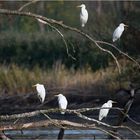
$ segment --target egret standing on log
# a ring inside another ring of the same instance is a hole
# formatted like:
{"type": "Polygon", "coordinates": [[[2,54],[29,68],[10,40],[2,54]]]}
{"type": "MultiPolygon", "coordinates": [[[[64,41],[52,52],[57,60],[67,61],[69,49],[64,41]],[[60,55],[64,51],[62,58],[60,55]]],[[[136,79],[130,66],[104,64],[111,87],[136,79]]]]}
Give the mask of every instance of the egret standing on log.
{"type": "Polygon", "coordinates": [[[45,90],[44,85],[42,84],[35,84],[37,85],[33,85],[33,87],[36,87],[38,97],[42,103],[44,102],[46,93],[45,90]]]}
{"type": "Polygon", "coordinates": [[[120,23],[119,25],[115,30],[113,34],[113,40],[112,38],[113,42],[114,42],[118,40],[121,36],[124,30],[124,27],[127,26],[129,26],[124,24],[125,23],[120,23]]]}
{"type": "Polygon", "coordinates": [[[111,100],[107,101],[109,102],[103,104],[100,110],[99,115],[99,121],[100,121],[105,117],[107,116],[110,109],[111,107],[112,109],[112,103],[117,103],[111,100]],[[107,109],[102,109],[102,108],[106,108],[107,109]]]}
{"type": "MultiPolygon", "coordinates": [[[[59,95],[54,95],[58,97],[58,100],[59,108],[62,109],[62,110],[67,108],[68,101],[67,100],[65,96],[61,94],[57,94],[59,95]]],[[[63,111],[61,111],[61,114],[65,114],[65,112],[63,111]]]]}
{"type": "Polygon", "coordinates": [[[84,27],[87,22],[88,18],[88,10],[87,12],[85,4],[82,4],[76,7],[80,7],[81,8],[80,17],[81,26],[84,27]]]}

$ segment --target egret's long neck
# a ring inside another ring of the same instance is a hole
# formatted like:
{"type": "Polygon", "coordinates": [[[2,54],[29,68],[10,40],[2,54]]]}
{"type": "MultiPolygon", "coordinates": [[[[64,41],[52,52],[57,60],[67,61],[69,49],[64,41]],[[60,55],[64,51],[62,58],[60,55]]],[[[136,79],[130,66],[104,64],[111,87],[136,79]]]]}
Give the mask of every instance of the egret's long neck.
{"type": "Polygon", "coordinates": [[[131,97],[134,97],[135,91],[133,88],[130,92],[131,93],[131,97]]]}
{"type": "Polygon", "coordinates": [[[109,106],[110,107],[112,107],[112,103],[110,101],[109,106]]]}
{"type": "Polygon", "coordinates": [[[82,7],[81,10],[82,14],[85,12],[86,8],[84,7],[82,7]]]}
{"type": "Polygon", "coordinates": [[[122,25],[119,27],[122,29],[124,29],[124,26],[122,25]]]}

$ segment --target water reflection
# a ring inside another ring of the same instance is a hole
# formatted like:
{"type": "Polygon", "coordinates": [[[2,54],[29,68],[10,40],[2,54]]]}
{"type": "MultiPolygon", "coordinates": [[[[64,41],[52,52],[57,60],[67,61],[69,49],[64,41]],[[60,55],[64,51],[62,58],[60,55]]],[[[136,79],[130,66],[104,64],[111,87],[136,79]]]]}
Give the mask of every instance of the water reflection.
{"type": "Polygon", "coordinates": [[[60,140],[62,140],[64,136],[64,131],[65,131],[62,127],[59,132],[58,137],[57,139],[60,140]]]}
{"type": "MultiPolygon", "coordinates": [[[[104,133],[98,130],[89,130],[91,129],[83,130],[73,130],[75,129],[69,130],[59,129],[59,130],[56,128],[39,128],[37,129],[33,129],[23,130],[23,134],[21,134],[21,132],[17,130],[13,130],[5,131],[5,134],[6,136],[11,138],[12,139],[44,139],[56,139],[61,140],[66,139],[64,140],[70,139],[83,140],[87,139],[86,140],[100,139],[104,139],[108,140],[108,136],[104,133]]],[[[132,139],[137,138],[135,135],[126,130],[119,130],[120,134],[121,134],[126,138],[132,139]]],[[[133,129],[139,133],[140,132],[138,127],[133,129]]]]}

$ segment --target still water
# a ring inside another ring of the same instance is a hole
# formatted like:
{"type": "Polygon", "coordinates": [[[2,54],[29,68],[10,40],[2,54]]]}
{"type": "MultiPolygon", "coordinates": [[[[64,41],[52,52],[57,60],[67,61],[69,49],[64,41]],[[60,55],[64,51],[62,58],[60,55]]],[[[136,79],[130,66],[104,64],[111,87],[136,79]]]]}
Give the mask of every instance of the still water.
{"type": "MultiPolygon", "coordinates": [[[[7,136],[14,139],[32,139],[52,139],[57,140],[60,130],[57,128],[37,128],[35,129],[31,129],[19,131],[20,130],[15,130],[5,131],[6,136],[7,136]]],[[[103,139],[108,139],[108,135],[98,130],[92,130],[86,129],[88,130],[66,130],[64,131],[64,135],[63,139],[66,140],[71,139],[82,140],[86,140],[103,139]]],[[[122,134],[124,138],[131,139],[138,139],[138,137],[133,134],[129,131],[125,130],[119,130],[120,134],[122,134]]],[[[137,128],[135,128],[136,132],[140,134],[140,130],[137,128]]]]}
{"type": "MultiPolygon", "coordinates": [[[[22,131],[18,130],[9,130],[4,132],[6,136],[7,136],[12,139],[20,140],[35,139],[39,140],[40,139],[45,139],[49,140],[49,139],[53,140],[57,140],[60,135],[61,132],[62,134],[62,130],[58,128],[49,126],[50,127],[45,127],[29,129],[23,129],[22,131]]],[[[63,139],[66,140],[72,139],[81,140],[90,140],[103,139],[107,140],[109,139],[107,134],[103,133],[102,131],[90,129],[84,129],[86,130],[81,129],[77,130],[78,129],[69,129],[64,131],[63,139]]],[[[136,135],[129,131],[125,129],[120,129],[122,130],[118,130],[119,134],[124,138],[129,139],[140,139],[136,135]]],[[[126,125],[130,127],[140,135],[140,125],[136,125],[131,122],[132,121],[126,121],[128,122],[123,125],[126,125]]],[[[74,118],[76,122],[78,122],[85,123],[81,121],[83,120],[78,119],[75,119],[75,117],[69,116],[69,120],[74,120],[74,118]]],[[[113,123],[109,120],[113,120],[115,118],[114,116],[109,116],[111,117],[108,117],[107,121],[110,125],[111,124],[113,123]]],[[[132,118],[136,120],[140,120],[140,118],[138,115],[136,118],[132,118]]],[[[97,117],[96,115],[95,118],[97,117]]],[[[62,120],[62,117],[61,118],[62,120]]]]}
{"type": "MultiPolygon", "coordinates": [[[[59,130],[54,128],[55,129],[37,129],[23,130],[22,132],[20,131],[6,131],[5,133],[6,135],[12,137],[10,138],[19,139],[32,139],[30,138],[35,139],[58,139],[59,130]]],[[[86,140],[84,139],[88,140],[92,140],[96,138],[107,138],[107,136],[106,136],[101,132],[97,130],[65,130],[63,139],[73,139],[86,140]]]]}

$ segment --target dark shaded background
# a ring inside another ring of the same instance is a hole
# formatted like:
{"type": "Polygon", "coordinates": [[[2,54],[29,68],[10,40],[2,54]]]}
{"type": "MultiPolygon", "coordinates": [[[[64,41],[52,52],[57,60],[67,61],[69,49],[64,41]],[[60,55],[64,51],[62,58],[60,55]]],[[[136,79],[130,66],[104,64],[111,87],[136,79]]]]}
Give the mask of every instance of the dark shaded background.
{"type": "MultiPolygon", "coordinates": [[[[76,61],[68,57],[65,46],[61,38],[54,30],[47,26],[40,23],[36,20],[28,17],[24,17],[8,15],[0,15],[0,64],[7,67],[10,69],[15,69],[10,65],[14,65],[33,71],[37,65],[42,70],[51,69],[53,70],[57,62],[65,66],[69,70],[76,71],[80,69],[86,69],[90,68],[93,72],[101,70],[110,67],[114,61],[111,56],[101,51],[93,44],[78,34],[62,29],[60,29],[64,35],[69,47],[69,51],[76,59],[76,61]]],[[[124,31],[120,41],[116,42],[117,47],[127,53],[138,61],[139,61],[140,45],[140,2],[138,1],[74,1],[62,1],[39,1],[22,10],[31,12],[64,22],[64,24],[80,29],[87,33],[95,39],[106,41],[112,43],[112,34],[115,28],[122,22],[130,26],[124,31]],[[81,29],[79,19],[79,14],[80,10],[75,7],[82,3],[86,4],[89,15],[89,19],[85,28],[81,29]]],[[[96,83],[93,89],[85,89],[84,91],[80,92],[76,90],[71,93],[70,91],[58,90],[56,91],[61,91],[68,96],[67,97],[71,104],[70,105],[71,108],[81,104],[81,107],[92,107],[105,102],[110,98],[117,100],[123,106],[129,97],[126,95],[113,96],[116,91],[112,91],[106,95],[103,94],[111,90],[106,85],[114,78],[110,77],[111,78],[101,84],[96,83]],[[98,92],[102,92],[102,96],[97,96],[98,92]],[[95,94],[95,88],[97,95],[95,94]]],[[[32,93],[27,96],[23,95],[6,96],[1,96],[1,114],[29,111],[34,110],[40,103],[36,96],[32,93]],[[13,104],[13,108],[9,108],[9,104],[13,104]]],[[[108,46],[102,46],[112,51],[118,58],[122,64],[124,63],[125,70],[115,80],[119,82],[120,78],[122,83],[128,81],[134,82],[139,88],[139,69],[134,65],[127,63],[126,59],[112,48],[108,46]]],[[[14,10],[18,10],[22,5],[26,3],[25,1],[0,1],[0,8],[14,10]]],[[[5,83],[0,82],[5,86],[3,94],[11,92],[5,83]]],[[[138,107],[139,101],[139,95],[134,104],[138,107]]],[[[50,101],[50,106],[56,107],[53,101],[50,101]]],[[[18,81],[15,77],[16,85],[18,81]]],[[[15,89],[13,93],[17,93],[15,89]]],[[[54,93],[50,89],[50,93],[54,93]]]]}
{"type": "MultiPolygon", "coordinates": [[[[1,33],[0,40],[0,64],[9,64],[14,63],[21,66],[32,68],[36,65],[38,65],[43,68],[49,67],[52,68],[52,66],[56,61],[60,61],[68,68],[72,67],[76,69],[83,68],[88,65],[95,71],[96,70],[107,67],[112,58],[105,53],[103,53],[95,46],[85,39],[79,35],[62,29],[61,31],[63,32],[68,44],[70,53],[78,60],[76,62],[67,56],[65,46],[61,38],[57,33],[47,26],[42,24],[38,22],[34,19],[26,17],[15,16],[9,15],[0,15],[0,29],[1,33]],[[75,48],[75,52],[73,51],[73,47],[75,48]],[[93,46],[93,48],[90,47],[93,46]]],[[[124,33],[121,39],[121,41],[116,43],[118,48],[136,58],[139,58],[140,49],[139,45],[140,33],[140,23],[139,25],[140,19],[139,20],[140,12],[140,3],[137,1],[134,2],[132,1],[76,1],[78,2],[71,1],[39,1],[22,10],[24,11],[28,11],[61,21],[68,25],[81,29],[79,21],[79,15],[80,9],[76,8],[76,6],[82,3],[85,3],[89,14],[89,18],[88,22],[83,30],[93,37],[94,39],[107,41],[112,43],[112,34],[115,28],[122,22],[129,25],[129,26],[124,33]]],[[[18,9],[27,2],[7,1],[0,1],[0,8],[4,8],[14,10],[18,9]]],[[[108,49],[113,50],[109,47],[108,49]]]]}

